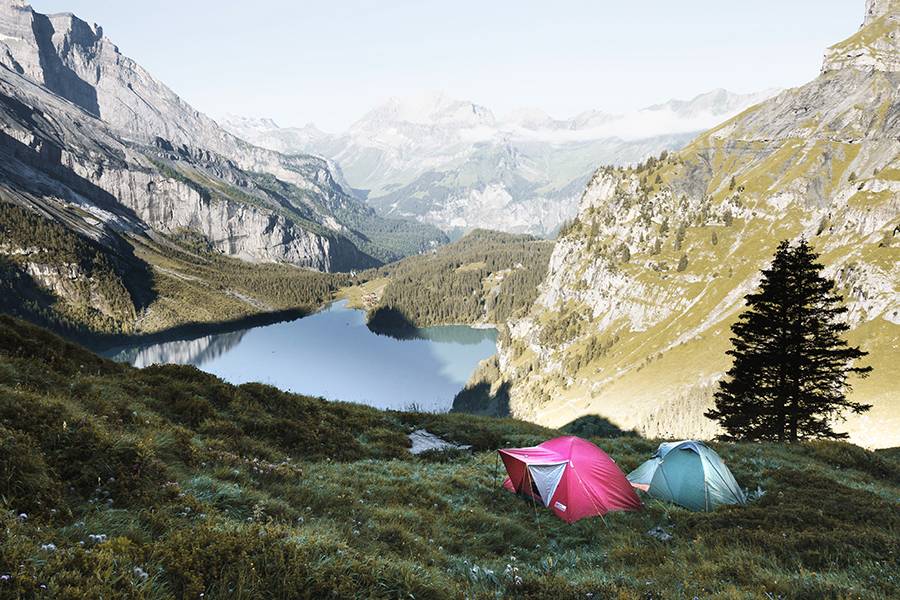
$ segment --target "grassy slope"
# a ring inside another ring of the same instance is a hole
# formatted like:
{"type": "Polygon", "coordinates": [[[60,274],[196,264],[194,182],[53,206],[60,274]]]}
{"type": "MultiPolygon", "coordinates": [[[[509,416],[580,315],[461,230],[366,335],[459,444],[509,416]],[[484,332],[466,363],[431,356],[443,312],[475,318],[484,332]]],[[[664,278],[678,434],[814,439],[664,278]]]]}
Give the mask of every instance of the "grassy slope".
{"type": "Polygon", "coordinates": [[[333,298],[336,291],[350,282],[350,276],[340,273],[323,273],[280,264],[254,264],[221,255],[205,247],[203,237],[187,236],[177,239],[161,238],[156,242],[143,238],[131,238],[138,257],[150,265],[153,271],[153,286],[158,296],[144,313],[139,323],[141,333],[150,333],[191,322],[212,322],[238,319],[259,313],[286,310],[314,311],[333,298]]]}
{"type": "MultiPolygon", "coordinates": [[[[871,453],[844,443],[808,443],[794,446],[715,444],[743,486],[767,492],[750,506],[697,515],[651,501],[642,513],[619,513],[569,526],[501,489],[494,449],[535,443],[558,433],[525,423],[468,416],[395,413],[292,395],[261,385],[231,386],[191,368],[168,366],[139,370],[105,361],[32,326],[0,316],[0,528],[0,576],[0,597],[29,597],[43,589],[55,597],[130,597],[341,598],[582,597],[690,597],[890,598],[900,594],[897,572],[900,549],[900,467],[896,452],[871,453]],[[474,447],[474,452],[413,458],[406,450],[406,432],[421,427],[474,447]],[[644,532],[660,524],[675,536],[667,543],[648,537],[644,532]]],[[[657,442],[625,437],[595,440],[627,470],[639,465],[657,442]]]]}
{"type": "MultiPolygon", "coordinates": [[[[736,219],[731,226],[688,227],[682,249],[675,252],[669,244],[657,255],[641,257],[675,264],[683,252],[690,260],[683,274],[665,273],[672,298],[685,297],[695,300],[686,310],[638,335],[622,334],[610,353],[580,371],[585,383],[562,391],[542,416],[541,422],[553,425],[571,421],[573,408],[589,412],[597,410],[621,423],[631,424],[655,413],[663,428],[714,435],[713,424],[702,417],[695,407],[708,405],[711,387],[704,387],[704,381],[711,381],[731,365],[725,351],[729,349],[730,326],[736,319],[742,303],[735,303],[710,324],[708,320],[723,306],[735,286],[751,280],[770,257],[776,240],[797,236],[801,230],[803,215],[793,208],[778,222],[736,219]],[[613,381],[591,388],[599,363],[605,373],[615,373],[613,381]],[[685,370],[684,364],[703,365],[699,370],[685,370]],[[658,415],[662,403],[668,413],[664,419],[658,415]],[[672,390],[688,390],[694,390],[674,396],[672,390]],[[718,237],[715,245],[710,241],[713,230],[718,237]]],[[[862,380],[854,379],[854,398],[873,404],[872,413],[837,426],[839,431],[847,430],[859,443],[878,446],[891,445],[900,417],[897,396],[893,393],[895,374],[886,362],[900,340],[900,329],[883,319],[864,323],[853,330],[850,339],[871,353],[866,362],[876,368],[872,377],[862,380]]],[[[649,285],[661,285],[659,275],[648,270],[640,263],[621,266],[630,276],[649,285]]],[[[883,270],[889,274],[899,249],[889,246],[866,249],[879,255],[868,259],[870,263],[887,262],[883,270]]],[[[861,259],[861,252],[841,246],[839,250],[823,253],[825,264],[843,260],[850,264],[861,259]]],[[[767,164],[758,173],[778,171],[767,164]]],[[[865,248],[865,240],[859,239],[858,248],[865,248]]]]}
{"type": "Polygon", "coordinates": [[[282,264],[255,264],[231,258],[214,251],[206,239],[195,233],[172,235],[114,237],[115,247],[105,246],[50,219],[7,202],[0,202],[0,311],[54,328],[64,334],[82,339],[100,335],[152,333],[189,323],[207,323],[234,320],[261,313],[287,310],[305,312],[316,310],[332,298],[337,290],[349,284],[351,276],[341,273],[323,273],[282,264]],[[28,269],[52,272],[56,288],[51,290],[28,269]]]}

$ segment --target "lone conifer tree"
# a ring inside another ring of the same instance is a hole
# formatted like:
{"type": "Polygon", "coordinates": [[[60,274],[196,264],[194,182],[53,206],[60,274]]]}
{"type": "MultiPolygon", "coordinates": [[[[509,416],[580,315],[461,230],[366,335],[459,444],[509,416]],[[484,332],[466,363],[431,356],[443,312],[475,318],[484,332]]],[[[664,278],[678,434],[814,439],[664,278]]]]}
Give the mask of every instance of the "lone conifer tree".
{"type": "Polygon", "coordinates": [[[735,359],[715,396],[715,407],[707,412],[706,417],[719,421],[729,439],[792,441],[818,437],[836,439],[846,438],[848,434],[835,432],[830,425],[833,419],[842,418],[845,411],[860,413],[867,411],[871,406],[847,400],[846,393],[850,387],[846,379],[851,372],[865,377],[872,368],[854,366],[854,361],[868,354],[857,347],[850,347],[841,336],[850,327],[838,318],[847,311],[840,296],[834,292],[834,283],[821,274],[822,268],[806,240],[802,239],[795,247],[784,241],[779,245],[770,269],[763,270],[759,292],[746,296],[748,308],[733,326],[732,349],[727,352],[735,359]]]}

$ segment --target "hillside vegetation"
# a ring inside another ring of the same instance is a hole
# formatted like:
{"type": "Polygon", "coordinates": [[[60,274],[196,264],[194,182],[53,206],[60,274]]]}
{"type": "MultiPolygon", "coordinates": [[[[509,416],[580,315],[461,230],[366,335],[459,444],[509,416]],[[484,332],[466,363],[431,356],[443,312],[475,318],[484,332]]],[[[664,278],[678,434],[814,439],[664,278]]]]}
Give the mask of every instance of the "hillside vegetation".
{"type": "Polygon", "coordinates": [[[0,292],[0,311],[52,328],[70,337],[94,340],[121,334],[147,334],[191,323],[211,323],[245,318],[256,314],[290,310],[303,313],[314,311],[333,298],[335,291],[350,284],[351,276],[343,273],[326,273],[275,263],[255,264],[223,255],[202,235],[185,230],[169,236],[115,236],[97,241],[44,216],[11,203],[0,201],[0,292]]]}
{"type": "Polygon", "coordinates": [[[89,331],[108,332],[131,331],[138,312],[152,297],[149,267],[137,258],[126,244],[114,244],[117,239],[105,240],[106,245],[79,234],[56,221],[0,199],[0,310],[64,331],[73,332],[89,331]]]}
{"type": "Polygon", "coordinates": [[[368,304],[364,293],[362,307],[373,311],[371,317],[374,324],[400,319],[419,327],[450,323],[481,324],[501,324],[531,305],[537,295],[537,287],[544,277],[554,242],[525,235],[517,235],[484,230],[474,230],[456,242],[428,253],[410,257],[386,267],[363,273],[365,278],[381,284],[369,289],[368,304]]]}
{"type": "Polygon", "coordinates": [[[510,324],[510,340],[501,338],[500,363],[509,386],[511,414],[548,425],[560,425],[579,415],[600,414],[626,429],[637,428],[646,435],[710,437],[719,433],[716,424],[703,416],[722,376],[731,366],[729,332],[781,240],[808,240],[847,306],[848,342],[870,353],[865,364],[874,367],[870,377],[853,383],[852,401],[873,405],[871,412],[838,425],[859,444],[880,447],[900,444],[900,406],[894,362],[900,342],[900,72],[900,15],[893,0],[880,3],[887,16],[869,19],[857,35],[829,50],[820,76],[805,85],[785,91],[705,133],[683,149],[625,168],[601,167],[589,183],[574,221],[560,236],[537,300],[527,316],[510,324]]]}
{"type": "Polygon", "coordinates": [[[143,238],[132,239],[138,256],[152,266],[154,288],[158,297],[149,307],[140,324],[142,332],[153,332],[192,322],[206,323],[238,319],[260,313],[290,310],[306,313],[315,311],[331,300],[337,290],[349,284],[351,277],[345,273],[324,273],[283,264],[256,264],[227,257],[211,248],[205,238],[186,232],[169,238],[158,237],[154,240],[143,238]]]}
{"type": "MultiPolygon", "coordinates": [[[[610,598],[893,598],[900,595],[900,468],[896,451],[875,453],[845,443],[761,444],[713,444],[744,487],[763,493],[746,507],[730,507],[700,515],[653,501],[640,513],[615,513],[569,525],[502,489],[495,449],[533,444],[560,433],[517,421],[469,416],[382,412],[370,408],[294,395],[258,384],[232,386],[190,367],[162,366],[140,370],[106,361],[29,324],[0,316],[0,552],[0,597],[259,598],[610,598]],[[421,427],[474,450],[413,457],[407,450],[407,432],[421,427]],[[674,537],[664,542],[645,533],[659,525],[674,537]]],[[[629,471],[650,455],[658,441],[622,436],[614,439],[591,438],[629,471]]]]}
{"type": "Polygon", "coordinates": [[[533,303],[554,243],[529,236],[476,230],[455,243],[381,267],[354,274],[320,272],[277,263],[252,263],[225,256],[204,236],[185,229],[173,234],[132,235],[96,240],[33,211],[0,200],[0,231],[5,236],[0,248],[1,287],[7,292],[0,301],[0,310],[79,339],[93,339],[125,334],[149,334],[191,323],[214,323],[281,311],[312,312],[333,299],[338,291],[355,307],[368,310],[375,323],[382,321],[388,325],[399,318],[402,324],[420,326],[453,323],[501,324],[533,303]]]}

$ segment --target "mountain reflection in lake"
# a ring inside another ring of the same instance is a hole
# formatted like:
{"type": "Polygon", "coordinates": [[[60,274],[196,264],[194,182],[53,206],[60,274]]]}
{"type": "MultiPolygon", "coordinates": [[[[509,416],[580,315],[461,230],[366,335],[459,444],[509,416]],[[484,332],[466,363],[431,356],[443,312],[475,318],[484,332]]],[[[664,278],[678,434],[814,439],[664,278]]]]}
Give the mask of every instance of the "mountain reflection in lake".
{"type": "Polygon", "coordinates": [[[132,347],[116,351],[111,357],[116,361],[129,363],[133,366],[140,368],[156,364],[192,364],[199,367],[211,361],[216,359],[239,343],[249,329],[239,331],[208,335],[193,339],[172,341],[132,347]]]}
{"type": "Polygon", "coordinates": [[[113,359],[140,367],[161,363],[190,364],[235,384],[257,381],[298,393],[361,403],[388,409],[416,408],[427,411],[447,411],[451,406],[454,395],[463,387],[478,363],[496,352],[496,332],[492,329],[479,329],[463,326],[431,327],[405,331],[400,335],[376,335],[366,327],[364,312],[346,308],[346,302],[341,301],[316,314],[297,320],[196,338],[133,346],[108,353],[113,359]]]}

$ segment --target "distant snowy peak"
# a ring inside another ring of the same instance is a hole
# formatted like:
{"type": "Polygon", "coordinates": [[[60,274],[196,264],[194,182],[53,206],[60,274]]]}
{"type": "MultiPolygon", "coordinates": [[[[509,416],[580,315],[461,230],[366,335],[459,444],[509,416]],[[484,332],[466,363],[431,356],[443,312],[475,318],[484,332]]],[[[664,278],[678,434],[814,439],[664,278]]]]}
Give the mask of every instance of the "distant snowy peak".
{"type": "Polygon", "coordinates": [[[331,135],[321,130],[311,123],[301,127],[280,127],[272,118],[262,118],[248,117],[228,114],[216,120],[220,125],[230,133],[252,144],[287,154],[303,153],[312,154],[318,154],[317,147],[331,139],[331,135]]]}
{"type": "Polygon", "coordinates": [[[590,129],[620,118],[620,115],[608,113],[598,110],[588,110],[574,117],[571,121],[573,129],[590,129]]]}
{"type": "Polygon", "coordinates": [[[227,114],[217,120],[224,126],[236,129],[252,131],[268,131],[276,129],[280,129],[280,127],[273,119],[263,117],[259,118],[255,117],[249,117],[232,114],[227,114]]]}
{"type": "Polygon", "coordinates": [[[392,98],[383,104],[373,109],[351,126],[351,130],[367,130],[400,124],[461,128],[470,128],[495,125],[494,114],[487,108],[468,101],[454,99],[442,93],[428,93],[406,98],[392,98]]]}
{"type": "Polygon", "coordinates": [[[320,129],[313,123],[308,123],[301,127],[281,127],[272,118],[262,118],[248,117],[228,114],[218,119],[222,127],[241,137],[253,137],[257,135],[284,134],[311,140],[321,139],[331,135],[320,129]]]}
{"type": "Polygon", "coordinates": [[[719,117],[736,112],[763,101],[777,94],[782,90],[773,88],[760,92],[748,94],[736,94],[724,89],[717,89],[697,96],[690,100],[671,100],[665,103],[654,105],[643,110],[647,111],[669,111],[681,118],[690,119],[709,115],[719,117]]]}
{"type": "Polygon", "coordinates": [[[570,118],[558,119],[539,108],[525,107],[509,111],[497,119],[490,109],[470,101],[459,100],[442,93],[433,92],[405,98],[392,98],[368,112],[351,126],[347,133],[336,136],[324,132],[311,123],[301,127],[280,127],[273,119],[227,115],[219,120],[227,130],[249,141],[284,152],[297,151],[320,153],[315,146],[347,136],[359,145],[377,147],[443,143],[471,142],[518,139],[556,143],[574,142],[616,138],[631,140],[705,130],[778,93],[778,88],[750,94],[736,94],[723,89],[717,89],[686,100],[673,100],[628,113],[616,114],[590,109],[570,118]]]}
{"type": "Polygon", "coordinates": [[[502,123],[512,134],[536,141],[562,143],[617,138],[628,140],[637,140],[651,137],[703,131],[778,93],[781,90],[774,89],[752,94],[736,94],[723,89],[718,89],[697,96],[690,100],[673,100],[624,114],[611,114],[596,110],[587,111],[569,119],[557,120],[542,112],[531,109],[514,110],[502,123]]]}
{"type": "Polygon", "coordinates": [[[501,123],[506,126],[514,126],[532,130],[545,129],[552,129],[566,126],[566,122],[557,120],[553,118],[543,110],[536,108],[526,108],[522,107],[514,110],[502,116],[501,123]]]}
{"type": "Polygon", "coordinates": [[[383,141],[382,133],[444,130],[458,132],[473,130],[482,132],[481,139],[488,131],[514,137],[519,134],[526,138],[554,142],[620,137],[624,139],[639,139],[643,137],[698,131],[711,127],[751,106],[772,96],[779,91],[774,89],[752,94],[736,94],[723,89],[717,89],[688,100],[672,100],[629,113],[613,114],[597,110],[589,110],[569,118],[557,119],[541,109],[532,107],[517,108],[496,119],[490,109],[469,101],[454,99],[443,93],[429,93],[407,98],[393,98],[373,109],[350,127],[350,134],[360,138],[370,137],[383,141]]]}

